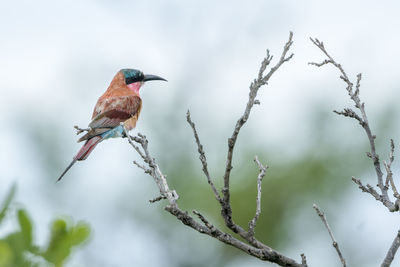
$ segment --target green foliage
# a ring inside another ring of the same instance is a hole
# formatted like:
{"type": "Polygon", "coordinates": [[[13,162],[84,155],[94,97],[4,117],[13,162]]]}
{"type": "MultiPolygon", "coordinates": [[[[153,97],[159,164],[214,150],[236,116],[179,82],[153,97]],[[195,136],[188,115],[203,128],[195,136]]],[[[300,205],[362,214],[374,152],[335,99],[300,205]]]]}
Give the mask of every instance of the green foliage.
{"type": "Polygon", "coordinates": [[[68,226],[65,220],[59,219],[54,221],[51,227],[51,235],[49,244],[47,250],[42,254],[45,259],[55,264],[55,266],[61,266],[70,254],[73,247],[78,245],[85,241],[89,237],[90,233],[90,227],[85,223],[79,222],[74,226],[68,226]]]}
{"type": "Polygon", "coordinates": [[[11,187],[10,191],[5,199],[5,200],[2,206],[0,213],[0,225],[5,216],[9,206],[11,202],[14,197],[16,190],[16,186],[15,184],[11,187]]]}
{"type": "MultiPolygon", "coordinates": [[[[26,210],[19,208],[16,213],[19,229],[0,239],[0,267],[27,267],[40,266],[46,263],[52,263],[56,267],[61,267],[70,255],[73,248],[83,244],[88,238],[90,234],[90,229],[89,225],[83,222],[79,222],[75,224],[69,223],[65,220],[61,219],[54,220],[51,226],[51,235],[48,245],[45,245],[46,249],[36,246],[33,242],[33,226],[32,221],[26,210]],[[38,263],[38,258],[42,260],[38,263]]],[[[4,202],[1,208],[0,217],[0,225],[7,213],[11,210],[10,206],[16,191],[16,186],[13,185],[4,202]]]]}

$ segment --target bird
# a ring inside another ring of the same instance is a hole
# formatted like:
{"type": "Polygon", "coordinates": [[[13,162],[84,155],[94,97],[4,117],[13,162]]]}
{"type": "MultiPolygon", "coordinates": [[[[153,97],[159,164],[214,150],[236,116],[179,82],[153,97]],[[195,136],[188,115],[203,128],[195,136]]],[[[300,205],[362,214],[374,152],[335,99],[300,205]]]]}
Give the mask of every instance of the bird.
{"type": "Polygon", "coordinates": [[[124,137],[125,133],[135,128],[142,108],[142,102],[139,91],[144,83],[148,81],[157,80],[168,81],[158,75],[145,74],[141,71],[136,69],[121,69],[115,75],[106,91],[101,95],[96,104],[92,115],[92,119],[90,123],[86,134],[81,137],[78,142],[86,141],[71,162],[57,180],[58,183],[68,171],[76,162],[85,160],[97,145],[101,142],[109,138],[124,137]]]}

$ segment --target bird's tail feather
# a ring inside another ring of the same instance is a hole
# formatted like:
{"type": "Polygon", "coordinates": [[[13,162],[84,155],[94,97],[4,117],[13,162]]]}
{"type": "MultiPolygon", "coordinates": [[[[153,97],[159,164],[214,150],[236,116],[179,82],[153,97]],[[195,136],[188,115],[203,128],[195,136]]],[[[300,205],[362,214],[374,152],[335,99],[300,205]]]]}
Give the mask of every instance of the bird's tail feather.
{"type": "Polygon", "coordinates": [[[75,163],[77,160],[74,156],[73,160],[64,171],[57,180],[57,182],[61,180],[62,178],[67,172],[75,163]]]}
{"type": "Polygon", "coordinates": [[[88,157],[91,152],[92,152],[96,145],[102,141],[102,137],[100,136],[95,136],[85,142],[85,143],[74,158],[79,161],[84,160],[88,157]]]}
{"type": "Polygon", "coordinates": [[[88,140],[87,140],[80,150],[79,150],[77,154],[73,159],[72,161],[60,176],[57,181],[57,182],[61,180],[62,178],[67,172],[75,163],[77,161],[81,161],[86,159],[93,150],[97,144],[101,142],[102,141],[102,137],[100,136],[96,136],[92,138],[88,140]]]}

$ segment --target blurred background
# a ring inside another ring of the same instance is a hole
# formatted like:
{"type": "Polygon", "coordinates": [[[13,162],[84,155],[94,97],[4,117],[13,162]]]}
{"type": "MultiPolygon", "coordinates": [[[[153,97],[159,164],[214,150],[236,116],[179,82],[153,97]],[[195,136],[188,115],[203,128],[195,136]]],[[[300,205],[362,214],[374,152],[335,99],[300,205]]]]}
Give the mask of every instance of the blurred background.
{"type": "MultiPolygon", "coordinates": [[[[294,32],[293,59],[282,66],[259,92],[260,106],[255,106],[247,123],[240,133],[235,153],[231,185],[234,219],[245,228],[255,212],[257,166],[253,162],[254,154],[270,167],[263,183],[262,212],[256,230],[256,237],[288,256],[300,260],[300,253],[305,253],[310,266],[340,266],[339,261],[326,231],[311,206],[315,202],[324,210],[348,264],[354,266],[377,266],[383,259],[398,229],[399,218],[354,185],[350,178],[356,176],[366,183],[376,184],[372,164],[366,156],[368,141],[362,129],[355,121],[335,115],[332,110],[353,106],[337,71],[330,66],[319,69],[306,63],[325,59],[322,54],[310,41],[308,37],[318,37],[355,82],[356,73],[363,72],[361,98],[365,102],[372,129],[377,135],[378,151],[383,159],[387,159],[390,137],[399,145],[399,87],[398,64],[400,60],[399,1],[316,1],[201,1],[0,1],[0,126],[0,201],[4,201],[15,182],[16,192],[0,225],[0,257],[6,265],[15,253],[5,249],[12,233],[25,233],[35,245],[48,261],[30,256],[37,266],[65,266],[72,267],[99,266],[272,266],[184,226],[163,209],[165,202],[149,203],[158,193],[155,183],[131,162],[140,158],[124,139],[104,141],[86,161],[77,163],[59,184],[54,182],[80,148],[72,125],[86,126],[90,120],[94,105],[117,71],[122,68],[135,68],[167,78],[169,83],[151,82],[142,88],[143,109],[136,131],[148,135],[150,150],[157,159],[170,184],[180,195],[179,206],[189,211],[197,209],[224,230],[217,204],[202,172],[192,132],[185,119],[186,110],[190,110],[206,152],[212,177],[217,185],[221,185],[228,139],[247,102],[249,84],[256,76],[267,47],[278,59],[290,30],[294,32]],[[65,236],[81,233],[66,246],[59,246],[51,252],[59,233],[65,236]],[[61,261],[52,261],[53,251],[61,261]]],[[[396,161],[393,167],[395,177],[400,173],[396,161]]],[[[399,255],[392,265],[400,264],[399,255]]]]}

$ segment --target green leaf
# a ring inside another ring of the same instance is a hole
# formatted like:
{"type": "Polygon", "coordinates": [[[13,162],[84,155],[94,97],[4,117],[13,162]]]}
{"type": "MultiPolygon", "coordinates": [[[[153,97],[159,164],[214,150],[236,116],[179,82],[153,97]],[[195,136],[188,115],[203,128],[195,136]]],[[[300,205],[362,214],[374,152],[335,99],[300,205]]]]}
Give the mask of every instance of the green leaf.
{"type": "Polygon", "coordinates": [[[74,226],[68,226],[65,220],[58,219],[53,222],[52,227],[52,231],[50,239],[49,245],[46,251],[42,254],[45,259],[53,263],[57,266],[61,266],[70,254],[73,247],[79,245],[89,238],[90,233],[90,229],[89,225],[83,222],[79,222],[74,226]]]}
{"type": "Polygon", "coordinates": [[[68,248],[67,241],[66,242],[67,236],[67,223],[63,220],[59,219],[54,221],[51,227],[51,234],[49,244],[47,250],[43,253],[43,257],[47,260],[57,265],[61,265],[64,259],[67,258],[70,252],[68,248]]]}
{"type": "Polygon", "coordinates": [[[13,259],[14,257],[13,252],[9,245],[4,241],[0,240],[0,265],[1,267],[5,267],[12,266],[13,259]]]}
{"type": "Polygon", "coordinates": [[[10,266],[21,266],[21,267],[25,266],[25,257],[24,259],[25,246],[23,236],[21,232],[15,232],[10,234],[3,240],[7,243],[9,247],[13,252],[13,258],[12,263],[14,263],[10,266]]]}
{"type": "MultiPolygon", "coordinates": [[[[33,243],[33,223],[26,210],[22,208],[18,210],[16,215],[20,229],[10,233],[0,240],[0,267],[37,267],[53,263],[55,267],[62,267],[66,259],[70,256],[72,249],[87,240],[90,234],[90,228],[88,224],[83,222],[79,222],[75,224],[69,224],[67,220],[59,219],[53,221],[50,228],[51,232],[48,244],[45,248],[41,248],[33,243]]],[[[16,185],[14,184],[9,191],[0,209],[0,222],[4,219],[16,192],[16,185]]]]}
{"type": "Polygon", "coordinates": [[[86,223],[82,222],[78,222],[76,226],[71,229],[71,245],[74,246],[78,245],[82,243],[86,240],[87,240],[90,234],[90,226],[86,223]]]}
{"type": "Polygon", "coordinates": [[[14,183],[11,188],[3,203],[2,207],[0,211],[0,223],[1,223],[5,216],[10,204],[12,201],[15,195],[17,187],[15,183],[14,183]]]}
{"type": "Polygon", "coordinates": [[[26,211],[22,209],[21,208],[18,212],[18,220],[20,225],[21,231],[21,232],[25,245],[26,248],[30,248],[32,244],[32,224],[30,219],[26,211]]]}

